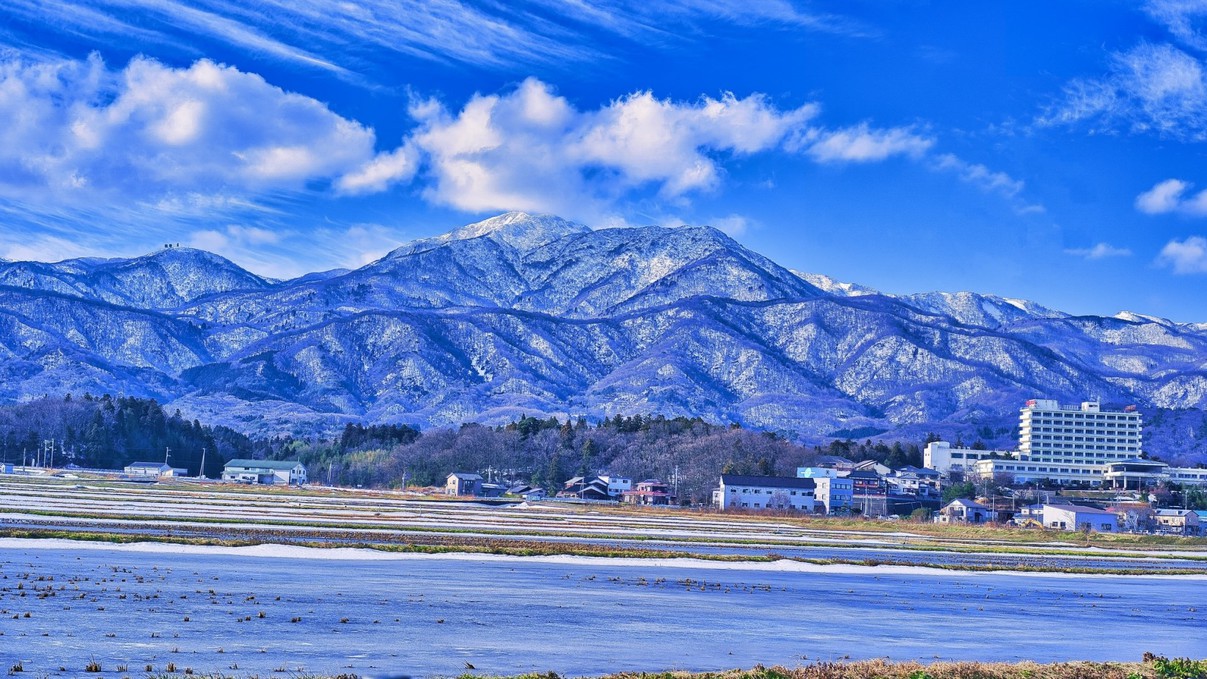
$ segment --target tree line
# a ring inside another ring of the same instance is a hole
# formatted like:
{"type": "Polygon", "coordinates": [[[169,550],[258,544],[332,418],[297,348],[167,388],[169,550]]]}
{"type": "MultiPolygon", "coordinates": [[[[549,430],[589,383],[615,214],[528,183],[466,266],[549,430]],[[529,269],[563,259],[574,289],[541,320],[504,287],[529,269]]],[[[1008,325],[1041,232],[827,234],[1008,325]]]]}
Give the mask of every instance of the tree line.
{"type": "Polygon", "coordinates": [[[23,403],[0,406],[0,459],[9,464],[76,465],[87,468],[119,469],[135,461],[157,462],[166,460],[170,466],[187,469],[190,476],[199,474],[204,456],[206,476],[220,476],[225,459],[254,456],[262,447],[234,429],[202,425],[198,420],[187,420],[178,410],[169,414],[155,400],[130,397],[94,396],[86,394],[81,397],[43,398],[23,403]]]}
{"type": "Polygon", "coordinates": [[[502,426],[473,424],[422,431],[406,425],[347,425],[338,436],[327,438],[291,438],[252,439],[228,427],[204,425],[177,412],[168,413],[153,399],[85,395],[80,398],[45,398],[25,403],[0,406],[0,453],[9,464],[29,460],[49,440],[54,440],[57,466],[70,460],[83,467],[118,469],[134,461],[160,461],[169,453],[168,463],[196,475],[200,469],[202,450],[206,451],[205,474],[217,478],[225,461],[235,458],[298,459],[308,466],[311,481],[336,485],[387,488],[442,485],[446,476],[454,471],[477,472],[498,483],[525,483],[556,491],[572,476],[608,473],[640,480],[655,478],[674,484],[682,500],[707,503],[721,473],[794,476],[797,467],[815,465],[822,455],[837,455],[857,462],[870,459],[893,467],[922,464],[920,445],[900,442],[835,440],[823,446],[801,446],[778,434],[707,422],[699,418],[617,415],[596,423],[568,419],[524,417],[502,426]]]}

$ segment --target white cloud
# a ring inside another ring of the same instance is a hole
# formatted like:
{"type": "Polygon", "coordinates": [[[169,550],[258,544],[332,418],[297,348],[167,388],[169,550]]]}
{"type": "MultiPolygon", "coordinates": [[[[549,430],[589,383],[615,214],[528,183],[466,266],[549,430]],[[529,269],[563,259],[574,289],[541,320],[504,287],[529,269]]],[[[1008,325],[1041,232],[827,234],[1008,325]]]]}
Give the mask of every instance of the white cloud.
{"type": "MultiPolygon", "coordinates": [[[[424,156],[429,181],[425,194],[431,201],[474,212],[513,209],[577,215],[602,214],[609,203],[630,190],[653,189],[664,199],[675,200],[689,193],[715,188],[722,178],[724,158],[781,149],[788,138],[803,131],[818,110],[814,104],[781,111],[758,93],[741,99],[729,93],[716,100],[707,96],[695,102],[673,102],[643,91],[617,99],[595,111],[580,111],[539,80],[529,78],[514,91],[501,95],[475,95],[456,114],[432,99],[415,103],[410,110],[420,127],[406,141],[424,156]]],[[[378,173],[379,185],[394,178],[387,172],[378,173]]]]}
{"type": "Polygon", "coordinates": [[[277,232],[257,227],[232,224],[222,229],[204,229],[193,232],[186,241],[188,246],[219,254],[233,261],[250,260],[253,264],[249,267],[261,272],[272,271],[266,275],[278,276],[281,272],[280,264],[264,259],[261,252],[264,246],[275,245],[281,242],[282,236],[277,232]]]}
{"type": "Polygon", "coordinates": [[[23,200],[90,204],[97,201],[154,203],[184,193],[250,194],[302,190],[308,182],[332,180],[371,159],[375,137],[371,129],[337,115],[317,100],[275,88],[259,76],[201,59],[188,68],[171,68],[150,59],[136,58],[120,71],[110,71],[96,55],[86,60],[31,63],[14,60],[0,61],[0,118],[7,122],[0,130],[0,193],[23,200]]]}
{"type": "Polygon", "coordinates": [[[1107,75],[1098,78],[1074,80],[1065,87],[1063,101],[1046,112],[1038,121],[1041,125],[1074,124],[1088,120],[1099,132],[1124,128],[1136,133],[1151,133],[1176,139],[1201,140],[1207,137],[1207,71],[1198,59],[1169,44],[1142,43],[1128,51],[1112,53],[1107,75]]]}
{"type": "Polygon", "coordinates": [[[893,156],[902,155],[918,159],[934,145],[933,139],[918,135],[908,128],[873,129],[864,123],[857,126],[821,133],[816,140],[807,146],[806,153],[817,162],[864,162],[881,161],[893,156]]]}
{"type": "Polygon", "coordinates": [[[210,46],[198,43],[217,41],[255,55],[330,72],[355,82],[369,63],[386,70],[394,67],[400,55],[435,61],[453,61],[489,67],[597,62],[611,55],[591,46],[600,32],[645,45],[675,45],[707,38],[710,26],[721,24],[796,31],[807,30],[855,36],[871,35],[867,29],[839,16],[806,11],[788,0],[742,2],[735,0],[597,0],[592,2],[548,0],[507,3],[475,3],[450,0],[208,0],[201,3],[178,0],[143,0],[134,3],[114,0],[6,0],[5,13],[28,24],[50,26],[89,38],[90,43],[101,44],[104,39],[127,41],[132,36],[167,47],[182,47],[194,54],[210,46]]]}
{"type": "Polygon", "coordinates": [[[1139,211],[1149,214],[1160,214],[1176,211],[1181,201],[1181,196],[1190,185],[1186,182],[1175,179],[1168,179],[1157,184],[1151,189],[1137,196],[1135,204],[1139,211]]]}
{"type": "Polygon", "coordinates": [[[0,237],[0,258],[16,261],[39,261],[54,262],[88,256],[104,256],[99,252],[78,240],[57,236],[37,235],[18,238],[0,237]]]}
{"type": "Polygon", "coordinates": [[[707,223],[728,235],[735,238],[745,234],[751,225],[751,221],[746,217],[736,214],[731,214],[726,216],[711,219],[707,223]]]}
{"type": "Polygon", "coordinates": [[[382,225],[365,223],[354,225],[343,231],[329,232],[324,235],[324,240],[328,241],[330,250],[343,268],[358,268],[381,258],[404,243],[406,239],[402,238],[396,231],[382,225]]]}
{"type": "MultiPolygon", "coordinates": [[[[982,164],[968,162],[952,154],[941,154],[934,159],[935,170],[955,172],[962,181],[976,186],[988,192],[997,193],[1007,198],[1013,198],[1022,192],[1025,186],[1024,182],[1013,178],[1004,172],[994,171],[982,164]]],[[[1043,206],[1027,205],[1020,208],[1023,213],[1044,212],[1043,206]]]]}
{"type": "Polygon", "coordinates": [[[1207,42],[1202,32],[1195,24],[1195,20],[1207,17],[1207,0],[1151,0],[1143,7],[1149,15],[1162,24],[1180,41],[1197,50],[1207,50],[1207,42]]]}
{"type": "Polygon", "coordinates": [[[1158,214],[1177,213],[1192,216],[1207,216],[1207,190],[1203,190],[1192,196],[1186,197],[1186,192],[1191,188],[1192,184],[1188,182],[1176,179],[1168,179],[1157,184],[1151,189],[1137,196],[1135,203],[1137,209],[1142,212],[1154,215],[1158,214]]]}
{"type": "Polygon", "coordinates": [[[1207,239],[1200,236],[1191,236],[1182,241],[1171,240],[1163,247],[1157,259],[1158,265],[1169,266],[1177,274],[1186,274],[1207,273],[1207,239]]]}
{"type": "Polygon", "coordinates": [[[1116,247],[1104,242],[1100,242],[1089,248],[1084,248],[1066,249],[1064,253],[1076,256],[1082,257],[1089,260],[1131,256],[1132,253],[1130,249],[1116,247]]]}

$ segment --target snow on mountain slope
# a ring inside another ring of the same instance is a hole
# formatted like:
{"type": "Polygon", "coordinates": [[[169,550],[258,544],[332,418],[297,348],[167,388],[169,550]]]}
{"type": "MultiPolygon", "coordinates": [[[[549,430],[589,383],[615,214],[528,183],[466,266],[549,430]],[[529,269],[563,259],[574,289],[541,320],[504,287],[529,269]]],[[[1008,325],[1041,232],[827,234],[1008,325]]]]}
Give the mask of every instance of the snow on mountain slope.
{"type": "Polygon", "coordinates": [[[794,273],[707,227],[592,229],[553,217],[510,213],[404,246],[362,268],[269,282],[209,253],[177,248],[130,260],[73,260],[56,264],[0,262],[0,398],[19,399],[46,393],[87,391],[155,395],[197,417],[259,433],[301,433],[339,428],[348,421],[406,422],[423,426],[506,421],[521,413],[600,417],[618,413],[689,415],[795,433],[811,441],[851,429],[919,431],[921,427],[987,423],[1008,431],[1022,400],[1035,396],[1170,408],[1207,406],[1207,325],[1179,324],[1138,314],[1103,317],[1072,316],[1024,301],[966,292],[892,296],[820,276],[794,273]]]}
{"type": "Polygon", "coordinates": [[[1062,318],[1067,314],[1048,309],[1033,302],[968,292],[933,292],[899,296],[900,299],[922,310],[950,317],[963,324],[991,328],[995,328],[1036,318],[1062,318]]]}
{"type": "Polygon", "coordinates": [[[236,290],[261,290],[269,286],[267,281],[244,270],[224,258],[204,251],[187,248],[167,248],[144,256],[131,259],[77,259],[50,264],[35,262],[14,262],[0,263],[0,285],[70,295],[144,309],[171,309],[208,295],[236,290]]]}
{"type": "Polygon", "coordinates": [[[830,294],[838,296],[859,296],[880,294],[879,292],[871,288],[853,283],[839,281],[825,274],[800,272],[793,269],[792,273],[814,286],[830,294]]]}

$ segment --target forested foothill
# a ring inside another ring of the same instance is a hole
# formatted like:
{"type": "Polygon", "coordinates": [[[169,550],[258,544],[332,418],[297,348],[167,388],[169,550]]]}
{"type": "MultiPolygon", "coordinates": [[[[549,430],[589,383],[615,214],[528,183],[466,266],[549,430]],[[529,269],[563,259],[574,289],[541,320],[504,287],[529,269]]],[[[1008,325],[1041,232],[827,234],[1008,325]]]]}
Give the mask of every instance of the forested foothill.
{"type": "Polygon", "coordinates": [[[837,455],[854,461],[875,460],[891,466],[922,465],[918,443],[835,440],[824,446],[801,446],[778,434],[707,423],[701,419],[618,415],[593,424],[583,420],[524,417],[502,427],[473,424],[423,431],[404,425],[346,425],[340,436],[329,439],[282,437],[256,440],[226,427],[205,425],[178,412],[169,413],[152,399],[87,395],[40,399],[0,407],[0,445],[4,461],[13,464],[40,462],[103,469],[118,469],[134,461],[160,461],[169,453],[168,463],[197,475],[205,449],[205,475],[218,478],[225,460],[236,458],[299,459],[307,465],[312,483],[385,488],[437,486],[453,471],[477,472],[496,482],[528,483],[556,491],[572,476],[605,472],[638,480],[656,478],[677,484],[680,499],[706,503],[720,473],[792,476],[798,467],[815,464],[821,455],[837,455]],[[45,459],[46,442],[54,441],[55,458],[45,459]]]}

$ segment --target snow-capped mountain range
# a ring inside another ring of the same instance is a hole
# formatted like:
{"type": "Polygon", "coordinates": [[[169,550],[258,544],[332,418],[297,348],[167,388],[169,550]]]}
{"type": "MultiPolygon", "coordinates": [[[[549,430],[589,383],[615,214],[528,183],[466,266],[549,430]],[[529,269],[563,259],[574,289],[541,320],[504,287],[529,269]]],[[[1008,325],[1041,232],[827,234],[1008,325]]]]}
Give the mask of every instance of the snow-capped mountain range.
{"type": "Polygon", "coordinates": [[[1037,396],[1164,408],[1201,408],[1207,400],[1207,327],[1134,314],[1111,317],[1072,316],[1025,301],[964,292],[892,296],[818,275],[791,272],[709,227],[591,229],[556,217],[509,213],[433,238],[413,242],[362,268],[276,282],[255,276],[218,255],[177,247],[132,259],[79,259],[52,264],[0,261],[0,399],[87,392],[152,396],[192,417],[260,434],[332,430],[351,420],[435,425],[508,421],[522,414],[601,417],[615,413],[685,415],[792,433],[807,441],[838,433],[965,431],[972,425],[993,425],[1005,437],[1022,401],[1037,396]]]}

